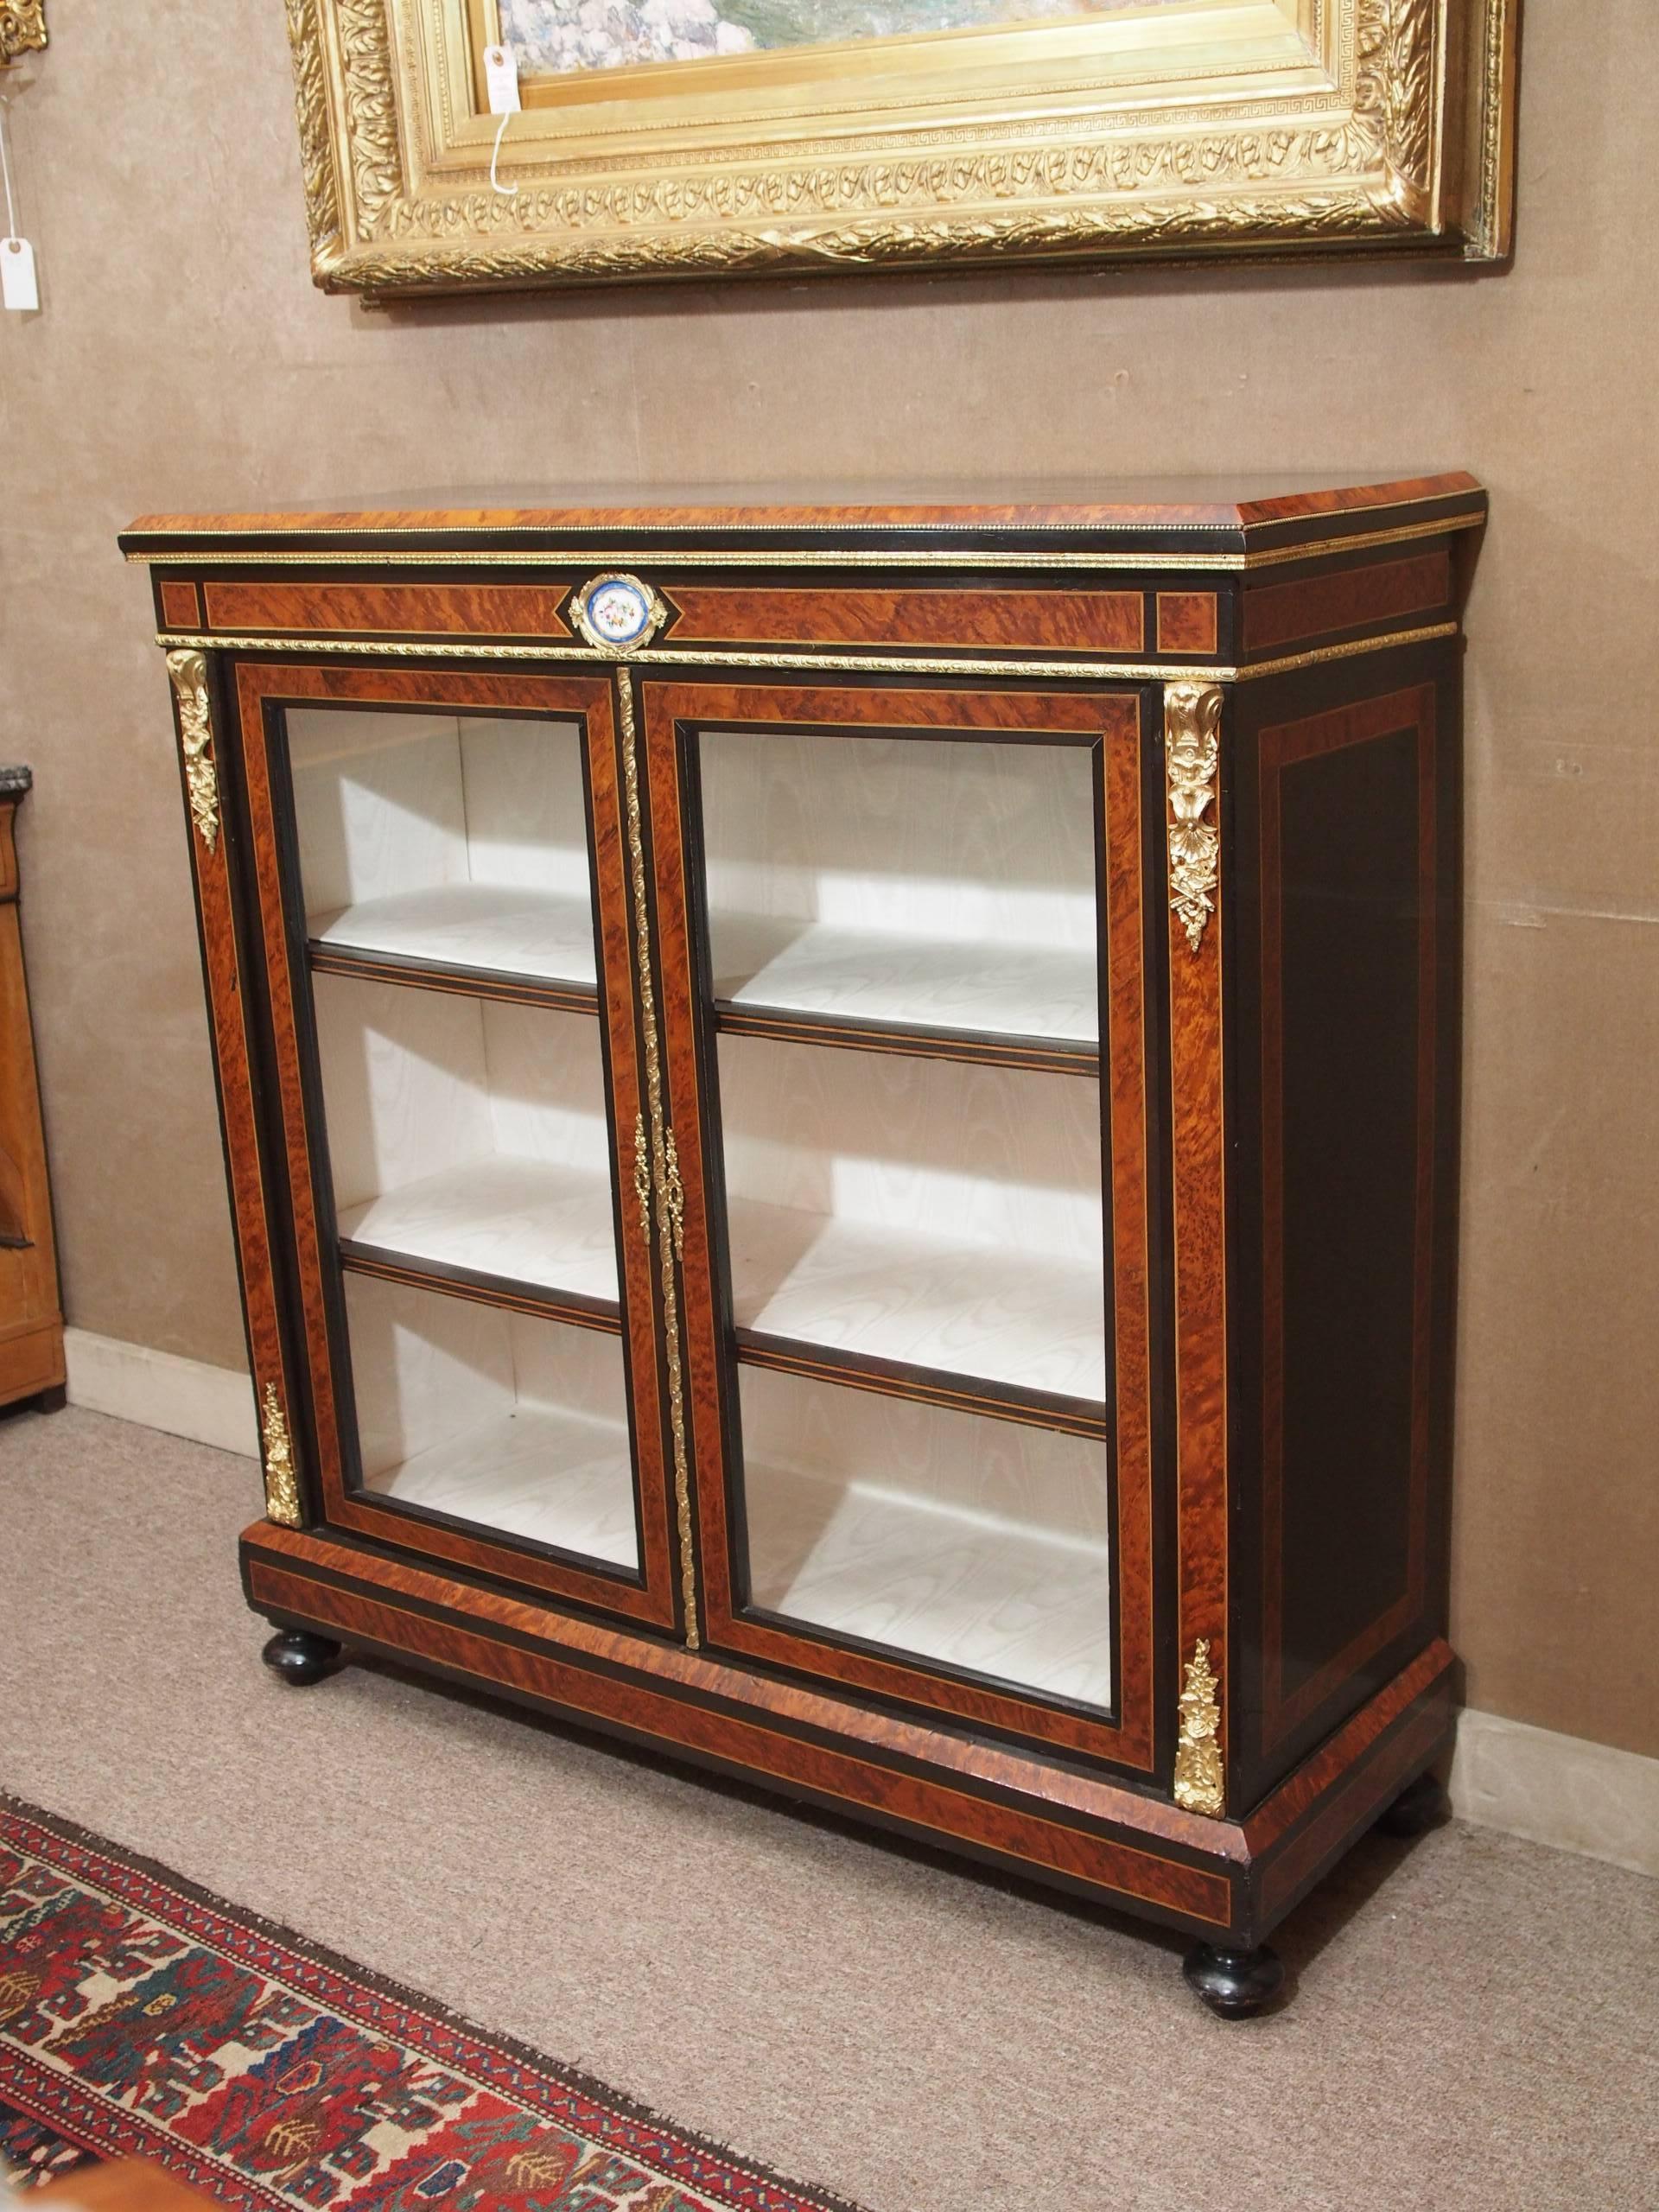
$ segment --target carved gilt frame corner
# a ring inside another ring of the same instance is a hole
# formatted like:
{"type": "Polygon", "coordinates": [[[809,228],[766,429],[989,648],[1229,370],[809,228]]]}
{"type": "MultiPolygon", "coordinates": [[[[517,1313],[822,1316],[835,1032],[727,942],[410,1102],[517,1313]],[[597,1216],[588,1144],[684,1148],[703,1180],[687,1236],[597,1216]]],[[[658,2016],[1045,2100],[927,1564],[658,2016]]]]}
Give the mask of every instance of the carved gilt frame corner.
{"type": "Polygon", "coordinates": [[[45,0],[0,0],[0,70],[8,67],[19,54],[26,51],[44,49],[49,41],[45,19],[45,0]]]}
{"type": "Polygon", "coordinates": [[[1034,25],[607,71],[534,81],[499,154],[507,191],[491,188],[494,128],[478,83],[481,43],[499,35],[496,0],[286,0],[314,275],[323,289],[378,298],[625,280],[1037,261],[1421,251],[1478,262],[1503,259],[1510,250],[1518,0],[1203,0],[1034,25]]]}

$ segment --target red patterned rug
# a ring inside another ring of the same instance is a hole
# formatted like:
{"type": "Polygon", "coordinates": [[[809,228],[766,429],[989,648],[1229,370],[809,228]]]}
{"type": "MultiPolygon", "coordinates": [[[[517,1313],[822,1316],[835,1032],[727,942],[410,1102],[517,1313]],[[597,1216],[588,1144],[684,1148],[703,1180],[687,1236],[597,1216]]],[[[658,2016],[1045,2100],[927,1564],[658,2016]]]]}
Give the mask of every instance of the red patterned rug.
{"type": "Polygon", "coordinates": [[[849,2212],[830,2196],[784,2181],[645,2113],[600,2084],[487,2034],[67,1824],[0,1796],[0,2169],[29,2187],[55,2179],[86,2158],[146,2157],[226,2205],[284,2212],[849,2212]]]}

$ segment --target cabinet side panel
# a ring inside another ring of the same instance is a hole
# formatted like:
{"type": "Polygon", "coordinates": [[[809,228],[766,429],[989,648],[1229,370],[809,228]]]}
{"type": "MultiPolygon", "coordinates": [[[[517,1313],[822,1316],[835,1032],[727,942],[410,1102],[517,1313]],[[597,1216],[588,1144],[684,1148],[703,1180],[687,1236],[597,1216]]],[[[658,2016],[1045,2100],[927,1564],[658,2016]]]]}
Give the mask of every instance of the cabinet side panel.
{"type": "Polygon", "coordinates": [[[1444,1626],[1442,1514],[1451,1321],[1445,1258],[1455,1189],[1456,972],[1445,943],[1456,926],[1455,695],[1423,669],[1395,664],[1368,692],[1259,725],[1239,760],[1238,852],[1252,911],[1240,919],[1238,1035],[1234,1104],[1242,1166],[1236,1413],[1241,1462],[1260,1501],[1259,1555],[1240,1575],[1256,1658],[1244,1729],[1247,1802],[1376,1688],[1408,1652],[1444,1626]]]}

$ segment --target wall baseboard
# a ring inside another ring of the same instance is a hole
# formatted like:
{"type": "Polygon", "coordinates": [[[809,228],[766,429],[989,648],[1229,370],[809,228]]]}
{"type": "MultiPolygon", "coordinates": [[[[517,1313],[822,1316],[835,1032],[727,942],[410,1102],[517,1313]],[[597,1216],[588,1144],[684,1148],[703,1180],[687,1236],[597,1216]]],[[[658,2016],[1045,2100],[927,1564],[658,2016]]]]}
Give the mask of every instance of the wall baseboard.
{"type": "MultiPolygon", "coordinates": [[[[1659,1877],[1659,1761],[1476,1710],[1462,1713],[1449,1783],[1454,1814],[1465,1821],[1659,1877]]],[[[252,1384],[245,1374],[72,1328],[66,1331],[68,1396],[72,1403],[251,1458],[259,1456],[252,1384]]]]}
{"type": "Polygon", "coordinates": [[[1659,1877],[1659,1760],[1471,1708],[1461,1713],[1449,1785],[1454,1815],[1472,1823],[1659,1877]]]}
{"type": "Polygon", "coordinates": [[[68,1399],[73,1404],[253,1459],[259,1455],[251,1379],[245,1374],[72,1327],[64,1332],[68,1399]]]}

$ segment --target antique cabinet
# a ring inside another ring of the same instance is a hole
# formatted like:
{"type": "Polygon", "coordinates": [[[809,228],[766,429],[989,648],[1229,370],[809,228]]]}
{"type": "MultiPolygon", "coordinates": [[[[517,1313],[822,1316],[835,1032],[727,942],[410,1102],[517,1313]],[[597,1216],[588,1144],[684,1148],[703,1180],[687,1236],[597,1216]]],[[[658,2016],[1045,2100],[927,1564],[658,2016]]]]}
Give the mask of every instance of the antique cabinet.
{"type": "Polygon", "coordinates": [[[1378,484],[1119,484],[957,493],[525,497],[427,511],[145,517],[122,543],[149,567],[174,693],[268,1500],[241,1547],[248,1602],[276,1628],[266,1657],[302,1683],[351,1650],[389,1656],[1166,1923],[1196,1937],[1187,1976],[1217,2012],[1258,2010],[1281,1977],[1264,1936],[1368,1825],[1428,1817],[1457,1696],[1445,1624],[1458,1112],[1461,604],[1485,497],[1461,474],[1378,484]]]}
{"type": "Polygon", "coordinates": [[[0,766],[0,1407],[33,1402],[43,1410],[60,1410],[65,1402],[65,1351],[50,1187],[19,915],[20,884],[15,836],[15,815],[33,785],[29,767],[0,766]]]}

